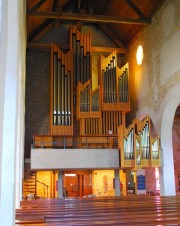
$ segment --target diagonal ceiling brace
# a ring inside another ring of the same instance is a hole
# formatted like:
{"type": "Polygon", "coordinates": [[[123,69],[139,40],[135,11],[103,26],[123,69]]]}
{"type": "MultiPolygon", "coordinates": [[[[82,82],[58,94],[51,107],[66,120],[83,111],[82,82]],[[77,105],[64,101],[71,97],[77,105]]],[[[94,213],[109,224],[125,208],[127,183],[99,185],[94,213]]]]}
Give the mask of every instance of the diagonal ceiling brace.
{"type": "Polygon", "coordinates": [[[42,23],[29,34],[28,42],[30,42],[41,32],[48,26],[52,23],[54,22],[54,20],[49,18],[42,23]]]}
{"type": "MultiPolygon", "coordinates": [[[[47,19],[37,27],[30,33],[28,38],[28,42],[30,42],[38,36],[38,34],[39,34],[54,22],[54,20],[49,18],[47,19]]],[[[60,3],[58,2],[61,0],[54,0],[53,7],[52,6],[52,11],[55,11],[58,7],[60,3]]],[[[47,0],[41,0],[34,6],[36,10],[37,9],[39,9],[36,7],[40,6],[39,7],[43,4],[43,2],[47,0]]],[[[28,10],[27,14],[28,16],[29,11],[30,13],[32,9],[30,10],[28,10]]]]}
{"type": "Polygon", "coordinates": [[[131,0],[126,0],[127,4],[131,7],[131,10],[132,8],[134,12],[141,18],[147,18],[139,9],[131,0]]]}
{"type": "Polygon", "coordinates": [[[38,10],[41,6],[41,5],[45,4],[43,3],[47,1],[45,0],[41,0],[30,9],[27,11],[34,11],[38,10]]]}

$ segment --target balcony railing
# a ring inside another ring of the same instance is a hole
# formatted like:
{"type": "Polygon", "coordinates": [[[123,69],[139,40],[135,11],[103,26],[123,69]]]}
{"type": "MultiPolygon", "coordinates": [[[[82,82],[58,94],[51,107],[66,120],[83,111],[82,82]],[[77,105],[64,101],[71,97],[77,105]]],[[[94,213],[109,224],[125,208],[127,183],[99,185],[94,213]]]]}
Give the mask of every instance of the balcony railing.
{"type": "Polygon", "coordinates": [[[108,136],[104,135],[101,136],[97,135],[88,135],[72,136],[68,135],[64,136],[60,135],[34,135],[33,137],[33,141],[32,148],[64,148],[62,149],[71,148],[118,148],[118,145],[117,136],[109,135],[108,136]]]}

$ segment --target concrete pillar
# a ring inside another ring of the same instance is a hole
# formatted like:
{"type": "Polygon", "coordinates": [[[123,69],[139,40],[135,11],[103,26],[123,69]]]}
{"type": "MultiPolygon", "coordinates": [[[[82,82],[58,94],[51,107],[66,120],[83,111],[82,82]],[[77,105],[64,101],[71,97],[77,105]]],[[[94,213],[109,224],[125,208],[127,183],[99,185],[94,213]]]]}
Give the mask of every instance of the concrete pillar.
{"type": "Polygon", "coordinates": [[[114,170],[115,182],[115,196],[120,196],[120,181],[119,168],[118,170],[114,170]]]}
{"type": "Polygon", "coordinates": [[[63,171],[60,170],[58,174],[58,198],[62,198],[63,196],[63,171]]]}
{"type": "Polygon", "coordinates": [[[22,188],[22,184],[24,176],[24,149],[25,117],[25,82],[26,60],[25,62],[26,56],[26,3],[27,2],[23,1],[22,2],[19,6],[19,25],[21,29],[19,31],[19,36],[21,36],[19,51],[21,54],[19,55],[18,64],[18,68],[17,89],[17,112],[16,121],[17,125],[16,132],[16,176],[15,182],[16,180],[15,189],[15,207],[18,208],[20,207],[20,200],[22,200],[22,192],[23,194],[22,188]]]}
{"type": "Polygon", "coordinates": [[[22,176],[22,169],[23,145],[20,141],[23,141],[23,133],[21,130],[22,128],[24,132],[23,123],[24,119],[22,114],[23,104],[21,101],[22,96],[19,97],[18,88],[20,88],[22,84],[22,73],[20,73],[21,65],[25,63],[25,57],[22,57],[22,43],[25,43],[25,40],[22,40],[21,32],[24,27],[21,27],[19,18],[25,13],[24,5],[23,1],[16,1],[12,0],[6,1],[0,0],[1,19],[0,20],[0,76],[0,104],[1,108],[0,119],[0,221],[1,226],[15,226],[15,216],[16,200],[18,204],[21,198],[20,190],[21,192],[22,176]],[[19,105],[21,109],[20,112],[17,111],[19,105]],[[16,145],[19,141],[21,145],[16,145]],[[18,193],[16,197],[16,192],[18,193]],[[17,196],[18,202],[16,199],[17,196]]]}

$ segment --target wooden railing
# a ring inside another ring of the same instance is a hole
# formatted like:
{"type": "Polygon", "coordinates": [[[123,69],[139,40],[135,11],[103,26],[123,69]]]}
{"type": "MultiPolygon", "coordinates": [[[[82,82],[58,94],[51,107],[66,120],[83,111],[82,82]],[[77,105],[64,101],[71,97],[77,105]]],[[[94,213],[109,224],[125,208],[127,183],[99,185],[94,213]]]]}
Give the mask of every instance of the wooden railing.
{"type": "MultiPolygon", "coordinates": [[[[48,190],[49,186],[46,184],[36,179],[35,182],[36,186],[35,186],[37,189],[37,183],[41,184],[42,186],[43,184],[43,198],[48,198],[48,190]]],[[[35,198],[37,198],[37,196],[39,195],[35,194],[35,198]]]]}
{"type": "Polygon", "coordinates": [[[33,141],[32,148],[65,148],[63,149],[70,148],[117,148],[117,136],[109,135],[108,136],[102,135],[103,136],[97,135],[82,135],[78,136],[62,135],[34,135],[33,137],[33,141]]]}
{"type": "Polygon", "coordinates": [[[133,122],[127,129],[122,125],[118,127],[118,136],[112,135],[81,135],[77,136],[65,135],[35,135],[33,138],[33,148],[86,148],[119,148],[120,154],[120,168],[131,168],[135,170],[141,169],[144,167],[161,167],[160,156],[161,149],[159,136],[153,137],[151,133],[150,118],[146,117],[143,121],[135,120],[133,122]]]}

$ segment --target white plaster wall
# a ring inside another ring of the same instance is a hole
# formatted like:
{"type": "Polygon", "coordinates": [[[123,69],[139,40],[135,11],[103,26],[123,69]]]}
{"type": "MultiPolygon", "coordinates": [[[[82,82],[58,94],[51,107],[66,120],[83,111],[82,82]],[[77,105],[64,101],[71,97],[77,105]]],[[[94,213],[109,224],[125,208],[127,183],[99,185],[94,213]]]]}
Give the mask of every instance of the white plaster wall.
{"type": "Polygon", "coordinates": [[[23,111],[24,105],[23,92],[24,86],[20,86],[24,83],[25,53],[25,41],[24,37],[25,31],[25,20],[23,24],[21,20],[25,12],[25,1],[3,0],[1,2],[1,6],[0,45],[0,73],[0,105],[1,109],[0,114],[0,177],[0,226],[14,226],[15,216],[15,203],[20,203],[20,191],[22,183],[22,174],[23,144],[23,129],[24,125],[23,111]],[[18,168],[16,164],[20,164],[18,168]],[[19,174],[21,169],[21,175],[19,174]]]}
{"type": "Polygon", "coordinates": [[[160,181],[161,179],[161,195],[175,195],[174,172],[172,146],[172,124],[175,111],[180,101],[180,32],[179,28],[180,20],[180,0],[167,0],[152,20],[152,24],[145,29],[143,33],[138,39],[135,44],[131,47],[129,56],[130,66],[130,80],[135,82],[131,86],[131,99],[134,112],[135,111],[138,118],[142,118],[147,115],[150,115],[155,127],[156,131],[160,136],[163,150],[162,160],[163,166],[161,170],[160,181]],[[143,45],[144,53],[144,57],[142,65],[138,66],[135,60],[136,51],[139,44],[143,45]],[[134,93],[133,88],[136,92],[134,93]]]}
{"type": "MultiPolygon", "coordinates": [[[[4,58],[6,57],[5,44],[4,46],[2,40],[6,40],[7,35],[5,23],[7,14],[7,6],[4,4],[3,4],[2,0],[0,0],[0,66],[0,104],[0,142],[0,182],[1,180],[1,173],[2,167],[1,169],[2,163],[2,146],[3,128],[3,118],[4,100],[4,92],[5,80],[4,76],[5,70],[4,58]]],[[[1,185],[0,187],[0,200],[1,198],[1,185]]]]}

